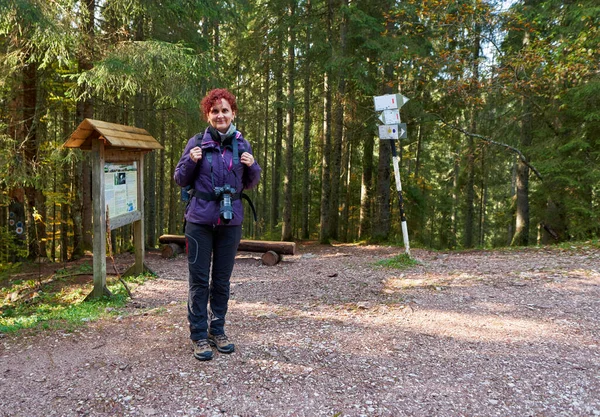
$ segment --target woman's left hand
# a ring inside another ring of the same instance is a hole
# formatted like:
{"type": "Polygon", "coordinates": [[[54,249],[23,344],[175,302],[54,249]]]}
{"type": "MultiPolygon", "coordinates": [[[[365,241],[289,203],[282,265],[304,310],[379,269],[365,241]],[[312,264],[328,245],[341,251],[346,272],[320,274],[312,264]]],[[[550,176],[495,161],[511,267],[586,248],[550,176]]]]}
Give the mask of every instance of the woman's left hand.
{"type": "Polygon", "coordinates": [[[248,166],[249,167],[253,165],[255,161],[253,155],[247,152],[242,153],[240,161],[240,162],[248,166]]]}

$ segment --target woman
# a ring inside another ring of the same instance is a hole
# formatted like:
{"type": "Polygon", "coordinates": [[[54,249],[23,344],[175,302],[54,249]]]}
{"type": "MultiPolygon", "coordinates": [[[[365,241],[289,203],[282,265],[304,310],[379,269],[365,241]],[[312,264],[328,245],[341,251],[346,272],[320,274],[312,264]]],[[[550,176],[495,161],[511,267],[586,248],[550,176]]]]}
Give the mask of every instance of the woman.
{"type": "Polygon", "coordinates": [[[185,230],[189,272],[188,318],[194,357],[201,361],[213,359],[212,345],[221,353],[232,353],[236,347],[227,338],[224,327],[230,291],[230,279],[239,242],[241,238],[244,212],[240,194],[243,190],[253,188],[259,182],[261,169],[254,159],[250,145],[232,123],[237,111],[236,98],[226,89],[214,89],[208,93],[201,103],[201,110],[209,125],[204,132],[196,135],[189,140],[175,170],[174,177],[177,184],[182,187],[191,186],[189,203],[185,213],[186,225],[185,230]],[[212,260],[212,273],[209,275],[212,260]]]}

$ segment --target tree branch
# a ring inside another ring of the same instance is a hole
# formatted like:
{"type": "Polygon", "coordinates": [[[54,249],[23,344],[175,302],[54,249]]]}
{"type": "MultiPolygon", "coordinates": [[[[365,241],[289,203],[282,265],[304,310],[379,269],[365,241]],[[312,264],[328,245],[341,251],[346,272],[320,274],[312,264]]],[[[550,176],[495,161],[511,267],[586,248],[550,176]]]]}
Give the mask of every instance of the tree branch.
{"type": "Polygon", "coordinates": [[[539,178],[543,182],[543,178],[538,170],[531,164],[520,150],[510,145],[496,141],[482,135],[477,134],[469,132],[458,126],[453,125],[448,123],[444,120],[438,115],[436,115],[441,123],[445,126],[460,132],[468,136],[476,138],[485,142],[505,148],[517,154],[520,160],[528,167],[533,171],[537,178],[539,178]]]}

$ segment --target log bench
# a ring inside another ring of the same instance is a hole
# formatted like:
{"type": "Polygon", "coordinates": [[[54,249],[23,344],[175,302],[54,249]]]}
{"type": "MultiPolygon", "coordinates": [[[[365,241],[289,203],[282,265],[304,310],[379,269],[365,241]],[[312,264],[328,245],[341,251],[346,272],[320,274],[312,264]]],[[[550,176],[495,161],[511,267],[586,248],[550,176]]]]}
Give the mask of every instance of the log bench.
{"type": "MultiPolygon", "coordinates": [[[[277,264],[282,259],[282,255],[294,255],[296,252],[296,244],[292,242],[264,241],[254,240],[246,240],[242,239],[238,247],[238,251],[263,253],[261,260],[264,265],[272,266],[277,264]]],[[[185,251],[185,236],[181,235],[167,235],[159,236],[159,242],[164,245],[161,248],[161,256],[164,258],[171,258],[185,251]]]]}

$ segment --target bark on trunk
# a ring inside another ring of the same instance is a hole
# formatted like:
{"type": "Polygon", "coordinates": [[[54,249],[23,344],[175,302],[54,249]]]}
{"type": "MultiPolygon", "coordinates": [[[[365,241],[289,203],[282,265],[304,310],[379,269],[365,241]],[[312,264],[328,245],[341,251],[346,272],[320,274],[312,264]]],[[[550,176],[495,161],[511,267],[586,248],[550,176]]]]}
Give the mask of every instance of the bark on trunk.
{"type": "MultiPolygon", "coordinates": [[[[24,144],[24,157],[33,181],[36,181],[36,175],[38,160],[38,131],[36,111],[37,103],[37,68],[35,63],[28,63],[23,70],[23,108],[24,144]]],[[[41,256],[45,255],[45,217],[38,221],[33,218],[33,210],[36,209],[40,215],[43,206],[45,206],[44,195],[33,186],[24,187],[28,213],[27,216],[30,223],[29,231],[28,258],[35,259],[41,256]]]]}
{"type": "Polygon", "coordinates": [[[329,85],[330,75],[326,72],[324,80],[324,115],[323,138],[322,172],[321,185],[320,223],[319,241],[322,243],[329,243],[329,210],[331,185],[330,174],[331,137],[331,89],[329,85]]]}
{"type": "MultiPolygon", "coordinates": [[[[286,147],[285,153],[286,167],[284,181],[284,201],[283,216],[282,241],[290,241],[293,239],[292,226],[292,205],[294,160],[293,157],[294,128],[295,84],[295,28],[290,25],[288,39],[288,66],[287,71],[288,75],[287,110],[286,122],[287,126],[286,147]]],[[[296,0],[291,0],[289,11],[290,20],[293,21],[295,17],[296,0]]]]}
{"type": "MultiPolygon", "coordinates": [[[[331,239],[338,240],[340,209],[340,185],[342,168],[341,164],[344,133],[344,108],[346,89],[346,81],[344,67],[337,69],[337,75],[338,81],[336,95],[336,101],[334,119],[334,132],[331,156],[331,193],[329,209],[329,230],[328,234],[331,239]]],[[[334,62],[339,58],[344,59],[346,53],[347,21],[343,17],[340,27],[340,45],[339,56],[334,55],[334,62]]],[[[342,7],[348,7],[348,0],[342,0],[342,7]]]]}
{"type": "MultiPolygon", "coordinates": [[[[530,225],[529,202],[529,179],[530,169],[520,158],[517,164],[516,187],[516,206],[515,233],[511,243],[514,246],[527,246],[529,243],[530,225]]],[[[532,142],[532,128],[531,105],[525,97],[522,101],[524,115],[521,124],[521,150],[525,153],[532,142]]]]}
{"type": "MultiPolygon", "coordinates": [[[[279,207],[281,182],[281,167],[282,151],[281,153],[283,134],[283,103],[284,99],[283,94],[283,66],[280,58],[276,65],[275,71],[276,93],[276,112],[275,153],[274,162],[272,168],[271,195],[271,220],[270,225],[273,234],[279,221],[279,207]]],[[[278,53],[282,56],[282,39],[278,40],[278,53]]]]}
{"type": "MultiPolygon", "coordinates": [[[[267,228],[267,221],[271,221],[268,201],[267,184],[269,184],[269,159],[268,155],[269,149],[269,119],[270,97],[270,58],[268,45],[266,47],[266,55],[267,53],[264,76],[265,75],[264,85],[264,121],[263,152],[264,152],[262,168],[263,177],[260,186],[262,189],[262,194],[261,198],[262,204],[261,216],[263,220],[263,233],[267,228]]],[[[272,230],[270,226],[268,230],[272,230]]]]}
{"type": "MultiPolygon", "coordinates": [[[[303,148],[303,168],[302,191],[302,239],[308,239],[310,235],[309,220],[309,214],[310,202],[309,198],[310,182],[310,134],[311,120],[310,113],[311,81],[310,72],[311,64],[311,58],[309,55],[311,39],[311,24],[307,23],[305,47],[306,52],[304,74],[304,117],[303,148]]],[[[311,1],[307,0],[306,5],[306,9],[307,21],[311,22],[311,1]]]]}
{"type": "MultiPolygon", "coordinates": [[[[77,214],[76,217],[82,219],[78,226],[82,228],[81,233],[81,242],[83,248],[77,248],[77,253],[82,253],[83,250],[92,250],[93,246],[92,223],[92,214],[91,164],[89,158],[89,154],[85,153],[81,163],[81,173],[82,179],[81,184],[81,204],[79,207],[81,214],[77,214]]],[[[79,72],[87,71],[93,68],[92,60],[94,55],[93,47],[94,37],[95,0],[82,0],[81,10],[84,10],[82,24],[83,36],[86,41],[79,53],[78,60],[79,72]]],[[[76,118],[78,123],[85,118],[93,118],[94,106],[91,97],[78,101],[76,118]]]]}

